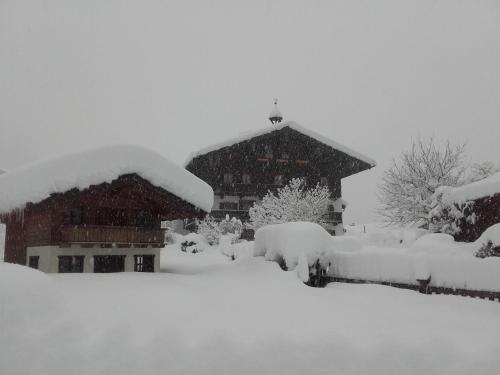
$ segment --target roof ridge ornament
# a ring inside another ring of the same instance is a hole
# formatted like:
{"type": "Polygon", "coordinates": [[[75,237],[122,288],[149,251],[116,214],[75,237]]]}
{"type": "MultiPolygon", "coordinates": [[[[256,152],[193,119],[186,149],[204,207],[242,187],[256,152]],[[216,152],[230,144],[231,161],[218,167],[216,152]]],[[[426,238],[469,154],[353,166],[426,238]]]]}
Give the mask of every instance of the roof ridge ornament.
{"type": "Polygon", "coordinates": [[[277,98],[274,98],[274,107],[270,113],[268,118],[274,126],[274,124],[276,124],[280,123],[283,119],[283,117],[277,106],[278,100],[277,98]]]}

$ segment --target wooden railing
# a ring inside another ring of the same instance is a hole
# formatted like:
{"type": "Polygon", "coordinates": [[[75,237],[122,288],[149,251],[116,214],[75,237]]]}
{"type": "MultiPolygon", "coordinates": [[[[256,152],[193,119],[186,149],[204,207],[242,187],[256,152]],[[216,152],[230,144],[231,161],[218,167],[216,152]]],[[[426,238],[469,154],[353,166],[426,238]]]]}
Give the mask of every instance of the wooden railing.
{"type": "Polygon", "coordinates": [[[62,243],[77,243],[126,244],[154,244],[163,245],[165,241],[165,229],[157,229],[134,227],[97,226],[74,226],[70,225],[61,227],[60,236],[62,243]]]}

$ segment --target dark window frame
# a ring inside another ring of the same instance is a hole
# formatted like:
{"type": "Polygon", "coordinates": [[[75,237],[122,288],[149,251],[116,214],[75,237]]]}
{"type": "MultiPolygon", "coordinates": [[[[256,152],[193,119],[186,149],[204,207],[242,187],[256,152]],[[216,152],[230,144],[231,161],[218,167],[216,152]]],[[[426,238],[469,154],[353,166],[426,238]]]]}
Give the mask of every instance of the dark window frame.
{"type": "Polygon", "coordinates": [[[81,255],[75,255],[77,256],[69,255],[62,255],[58,257],[58,273],[83,273],[84,269],[84,260],[85,256],[81,255]]]}
{"type": "Polygon", "coordinates": [[[40,256],[29,256],[28,262],[28,266],[31,268],[35,269],[39,269],[39,260],[40,256]]]}
{"type": "Polygon", "coordinates": [[[138,255],[134,255],[134,272],[154,272],[154,268],[155,256],[154,254],[136,254],[138,255]]]}

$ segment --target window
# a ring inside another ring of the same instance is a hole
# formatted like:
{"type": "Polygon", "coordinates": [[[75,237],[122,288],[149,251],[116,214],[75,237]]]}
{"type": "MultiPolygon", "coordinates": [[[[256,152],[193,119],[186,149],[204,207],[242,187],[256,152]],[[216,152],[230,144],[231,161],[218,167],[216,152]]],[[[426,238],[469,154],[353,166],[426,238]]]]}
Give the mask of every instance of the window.
{"type": "Polygon", "coordinates": [[[290,159],[289,158],[289,154],[287,152],[283,152],[281,156],[281,159],[286,160],[290,159]]]}
{"type": "Polygon", "coordinates": [[[135,258],[134,269],[135,272],[154,272],[154,255],[135,255],[134,258],[135,258]]]}
{"type": "Polygon", "coordinates": [[[36,269],[40,268],[39,267],[39,256],[29,256],[29,261],[28,263],[29,267],[36,269]]]}
{"type": "Polygon", "coordinates": [[[137,213],[136,222],[136,226],[141,227],[151,227],[154,225],[154,221],[153,214],[149,211],[145,210],[141,210],[137,213]]]}
{"type": "Polygon", "coordinates": [[[326,177],[321,177],[320,180],[320,185],[323,186],[327,186],[328,184],[328,178],[326,177]]]}
{"type": "Polygon", "coordinates": [[[82,222],[82,212],[81,208],[74,208],[70,210],[69,215],[69,220],[70,224],[75,225],[80,225],[82,222]]]}
{"type": "Polygon", "coordinates": [[[238,204],[235,202],[220,202],[219,205],[219,209],[224,210],[237,210],[238,208],[237,209],[238,204]]]}
{"type": "Polygon", "coordinates": [[[79,273],[83,272],[84,258],[84,256],[59,256],[59,273],[79,273]]]}
{"type": "Polygon", "coordinates": [[[243,174],[242,177],[242,183],[245,184],[250,184],[251,182],[251,178],[249,174],[243,174]]]}
{"type": "Polygon", "coordinates": [[[97,273],[124,272],[125,255],[108,255],[106,256],[93,256],[94,262],[94,272],[97,273]]]}
{"type": "Polygon", "coordinates": [[[274,176],[274,185],[279,185],[279,186],[283,185],[283,176],[281,175],[278,175],[274,176]]]}
{"type": "Polygon", "coordinates": [[[223,180],[224,184],[228,184],[226,185],[232,184],[233,175],[228,173],[226,173],[225,175],[224,173],[223,180]]]}

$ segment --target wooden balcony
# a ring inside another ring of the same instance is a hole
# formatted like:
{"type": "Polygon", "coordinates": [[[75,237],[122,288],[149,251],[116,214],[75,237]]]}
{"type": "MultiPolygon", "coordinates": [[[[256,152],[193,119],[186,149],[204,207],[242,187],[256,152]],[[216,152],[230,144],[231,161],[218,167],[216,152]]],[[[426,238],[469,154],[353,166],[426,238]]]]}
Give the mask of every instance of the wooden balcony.
{"type": "Polygon", "coordinates": [[[60,234],[61,243],[102,244],[121,244],[123,245],[132,244],[164,246],[165,242],[165,229],[157,229],[134,227],[101,226],[85,225],[76,226],[69,225],[61,227],[60,234]]]}

